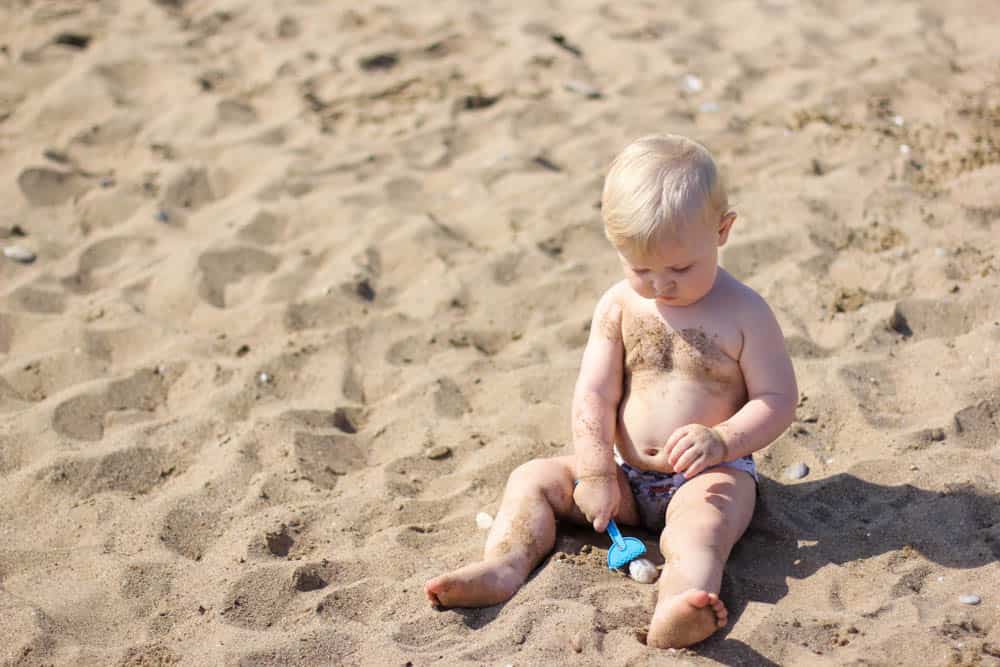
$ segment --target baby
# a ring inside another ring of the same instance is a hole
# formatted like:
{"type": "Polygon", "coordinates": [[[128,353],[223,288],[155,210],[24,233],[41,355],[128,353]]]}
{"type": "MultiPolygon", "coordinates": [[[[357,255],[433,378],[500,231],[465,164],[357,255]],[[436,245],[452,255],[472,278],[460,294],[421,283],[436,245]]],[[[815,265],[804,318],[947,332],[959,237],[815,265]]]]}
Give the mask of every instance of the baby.
{"type": "Polygon", "coordinates": [[[602,210],[606,234],[622,261],[626,279],[608,289],[596,306],[571,409],[574,455],[529,461],[512,471],[485,546],[483,560],[429,580],[424,589],[432,604],[444,607],[488,606],[508,600],[554,546],[557,519],[586,523],[603,532],[609,520],[661,530],[660,547],[666,561],[647,638],[650,646],[678,648],[699,642],[727,623],[727,609],[718,596],[724,567],[732,548],[748,526],[755,507],[757,475],[751,454],[772,442],[793,420],[797,397],[796,380],[779,325],[763,298],[717,265],[719,249],[727,240],[735,219],[713,159],[704,147],[684,137],[648,136],[629,145],[612,163],[603,191],[602,210]]]}

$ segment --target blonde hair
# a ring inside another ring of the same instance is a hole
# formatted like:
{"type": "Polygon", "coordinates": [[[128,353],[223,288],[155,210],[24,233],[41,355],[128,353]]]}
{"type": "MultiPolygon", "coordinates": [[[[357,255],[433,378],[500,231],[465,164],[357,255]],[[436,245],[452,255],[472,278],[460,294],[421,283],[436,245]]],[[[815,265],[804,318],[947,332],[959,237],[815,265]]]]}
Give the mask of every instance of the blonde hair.
{"type": "Polygon", "coordinates": [[[602,198],[602,212],[606,236],[616,248],[644,253],[654,244],[665,229],[689,223],[715,220],[729,209],[725,189],[715,163],[709,152],[695,141],[676,135],[653,135],[640,138],[627,146],[613,161],[605,180],[602,198]]]}

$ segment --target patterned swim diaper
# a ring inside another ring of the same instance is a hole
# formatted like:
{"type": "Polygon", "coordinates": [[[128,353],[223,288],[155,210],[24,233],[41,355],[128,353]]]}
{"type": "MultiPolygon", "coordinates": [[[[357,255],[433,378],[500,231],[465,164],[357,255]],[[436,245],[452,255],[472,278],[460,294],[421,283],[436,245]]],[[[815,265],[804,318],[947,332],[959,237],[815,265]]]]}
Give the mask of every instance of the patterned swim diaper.
{"type": "MultiPolygon", "coordinates": [[[[687,480],[682,473],[667,473],[641,470],[624,462],[616,450],[615,460],[626,475],[638,509],[643,526],[651,532],[660,532],[664,526],[666,509],[673,495],[687,480]]],[[[753,459],[749,455],[733,461],[721,463],[718,467],[729,467],[748,472],[754,479],[756,483],[759,479],[753,459]]]]}

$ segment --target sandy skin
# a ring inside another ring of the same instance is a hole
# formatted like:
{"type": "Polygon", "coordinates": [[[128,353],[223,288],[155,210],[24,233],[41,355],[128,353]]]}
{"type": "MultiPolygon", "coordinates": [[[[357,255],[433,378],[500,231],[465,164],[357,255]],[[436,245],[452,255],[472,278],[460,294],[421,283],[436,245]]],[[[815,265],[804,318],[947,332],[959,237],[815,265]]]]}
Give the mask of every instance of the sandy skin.
{"type": "MultiPolygon", "coordinates": [[[[647,634],[648,645],[660,648],[680,648],[696,644],[727,624],[728,612],[718,595],[723,568],[731,546],[742,533],[752,514],[754,483],[741,471],[719,470],[702,474],[681,488],[671,509],[675,525],[664,530],[660,541],[661,551],[670,557],[658,584],[658,599],[647,634]],[[721,513],[705,514],[704,507],[712,507],[701,499],[710,494],[715,501],[745,506],[737,523],[719,522],[721,513]],[[690,530],[687,523],[698,523],[700,530],[690,530]],[[705,530],[714,522],[718,523],[717,530],[705,530]]],[[[510,599],[554,546],[556,518],[587,524],[572,499],[573,479],[572,456],[532,461],[513,471],[498,514],[489,534],[483,559],[426,581],[424,591],[431,605],[438,608],[490,606],[510,599]]],[[[616,519],[633,524],[637,520],[634,502],[629,494],[616,519]]],[[[627,489],[623,474],[619,482],[627,489]]]]}

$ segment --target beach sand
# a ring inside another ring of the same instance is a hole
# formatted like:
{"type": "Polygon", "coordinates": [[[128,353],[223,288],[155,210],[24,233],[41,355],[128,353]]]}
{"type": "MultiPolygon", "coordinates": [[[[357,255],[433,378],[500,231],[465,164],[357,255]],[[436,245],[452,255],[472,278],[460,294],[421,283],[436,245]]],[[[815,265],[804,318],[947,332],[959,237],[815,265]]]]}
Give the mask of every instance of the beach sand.
{"type": "Polygon", "coordinates": [[[0,1],[0,245],[33,253],[33,263],[0,256],[0,665],[650,665],[657,664],[822,665],[1000,665],[1000,6],[986,2],[796,3],[779,0],[722,3],[438,2],[52,1],[0,1]],[[763,475],[756,519],[731,559],[722,588],[731,624],[694,650],[661,652],[640,643],[656,590],[606,570],[607,537],[580,529],[561,529],[555,552],[509,603],[478,610],[434,611],[421,591],[424,580],[479,557],[485,537],[474,517],[495,513],[508,473],[529,458],[568,452],[571,393],[594,302],[621,272],[602,232],[597,202],[609,160],[631,139],[653,132],[683,133],[709,146],[724,170],[738,217],[722,264],[768,299],[786,334],[802,393],[797,422],[756,459],[763,475]],[[801,480],[784,472],[798,462],[810,469],[801,480]]]}

